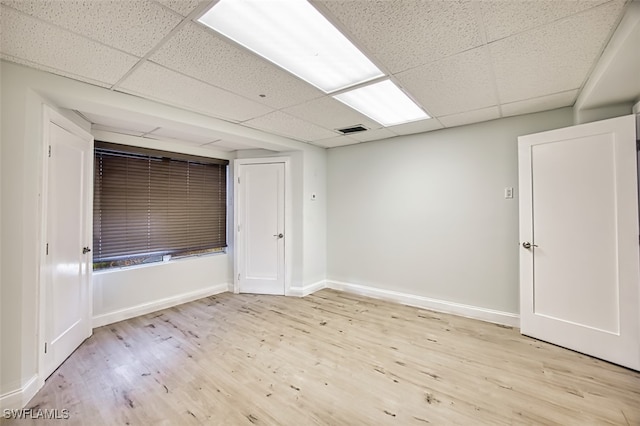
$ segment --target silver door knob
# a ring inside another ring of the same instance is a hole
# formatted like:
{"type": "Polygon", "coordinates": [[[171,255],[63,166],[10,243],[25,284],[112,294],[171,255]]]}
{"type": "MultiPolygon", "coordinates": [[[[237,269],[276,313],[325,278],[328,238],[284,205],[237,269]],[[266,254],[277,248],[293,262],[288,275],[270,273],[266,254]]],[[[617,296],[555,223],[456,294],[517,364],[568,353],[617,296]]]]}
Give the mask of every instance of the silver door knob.
{"type": "Polygon", "coordinates": [[[278,233],[280,234],[275,234],[272,236],[277,237],[280,239],[284,237],[283,233],[278,233]]]}
{"type": "Polygon", "coordinates": [[[523,242],[522,245],[525,249],[530,249],[532,247],[538,247],[537,245],[533,244],[532,244],[529,242],[523,242]]]}

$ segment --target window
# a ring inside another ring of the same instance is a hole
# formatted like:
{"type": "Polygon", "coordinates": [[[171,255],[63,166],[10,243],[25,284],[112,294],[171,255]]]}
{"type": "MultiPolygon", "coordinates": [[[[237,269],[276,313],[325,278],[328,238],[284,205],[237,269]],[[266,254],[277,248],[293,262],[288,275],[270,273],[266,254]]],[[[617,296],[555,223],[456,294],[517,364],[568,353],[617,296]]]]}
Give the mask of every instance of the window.
{"type": "Polygon", "coordinates": [[[94,269],[99,269],[160,261],[167,255],[180,256],[220,251],[226,247],[226,194],[228,161],[95,141],[94,211],[94,234],[93,239],[94,269]]]}

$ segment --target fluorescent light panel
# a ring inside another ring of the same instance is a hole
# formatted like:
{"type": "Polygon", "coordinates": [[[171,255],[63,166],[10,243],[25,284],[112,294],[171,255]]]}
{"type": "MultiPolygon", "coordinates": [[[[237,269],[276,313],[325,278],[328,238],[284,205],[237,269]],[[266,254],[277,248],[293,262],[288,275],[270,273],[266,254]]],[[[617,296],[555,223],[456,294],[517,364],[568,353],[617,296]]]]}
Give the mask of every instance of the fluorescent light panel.
{"type": "Polygon", "coordinates": [[[430,118],[428,115],[399,88],[390,80],[384,80],[384,81],[332,96],[336,99],[376,121],[384,126],[390,126],[430,118]]]}
{"type": "Polygon", "coordinates": [[[222,34],[327,93],[333,92],[383,76],[382,72],[320,13],[311,4],[304,0],[221,0],[205,13],[198,21],[222,34]]]}

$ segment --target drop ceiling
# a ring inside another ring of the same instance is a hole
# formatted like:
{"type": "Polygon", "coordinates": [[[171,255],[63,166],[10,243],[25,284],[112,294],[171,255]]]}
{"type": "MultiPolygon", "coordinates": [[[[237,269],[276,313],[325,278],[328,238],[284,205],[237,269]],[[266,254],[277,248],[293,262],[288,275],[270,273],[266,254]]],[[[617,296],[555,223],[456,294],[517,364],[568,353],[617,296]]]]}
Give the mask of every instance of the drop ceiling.
{"type": "MultiPolygon", "coordinates": [[[[375,1],[315,0],[311,2],[389,76],[434,118],[386,128],[195,21],[214,2],[193,0],[83,0],[1,0],[1,55],[3,59],[117,91],[139,96],[262,131],[323,147],[341,146],[573,105],[629,4],[623,0],[529,0],[440,1],[396,0],[375,1]],[[370,130],[344,136],[336,129],[359,125],[370,130]]],[[[228,150],[252,148],[241,141],[224,141],[214,135],[141,125],[81,111],[97,130],[118,131],[137,136],[181,141],[228,150]]]]}

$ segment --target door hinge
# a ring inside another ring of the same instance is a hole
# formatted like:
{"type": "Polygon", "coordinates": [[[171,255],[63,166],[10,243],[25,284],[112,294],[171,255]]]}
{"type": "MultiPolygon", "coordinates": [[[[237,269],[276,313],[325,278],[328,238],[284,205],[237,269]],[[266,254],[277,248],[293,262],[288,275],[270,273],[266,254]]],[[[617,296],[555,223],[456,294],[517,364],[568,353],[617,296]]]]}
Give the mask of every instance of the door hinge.
{"type": "Polygon", "coordinates": [[[49,253],[49,245],[50,244],[46,243],[46,255],[50,254],[49,253]]]}
{"type": "Polygon", "coordinates": [[[240,281],[240,277],[241,277],[239,273],[238,275],[238,279],[237,277],[238,281],[240,281]]]}
{"type": "Polygon", "coordinates": [[[237,180],[238,184],[240,184],[240,177],[238,177],[237,180]]]}
{"type": "Polygon", "coordinates": [[[46,355],[47,351],[47,344],[45,341],[44,348],[44,352],[46,355]]]}
{"type": "Polygon", "coordinates": [[[48,157],[51,157],[51,145],[49,145],[48,148],[48,157]]]}

